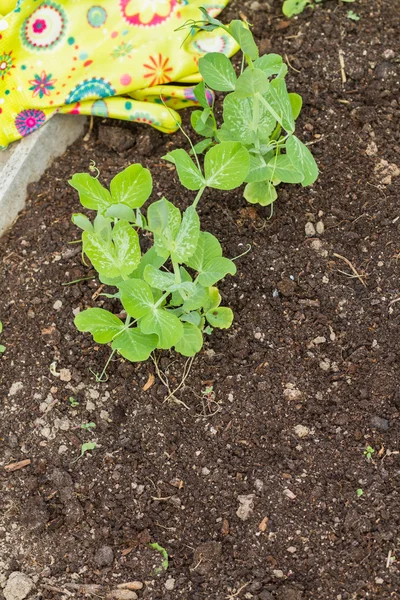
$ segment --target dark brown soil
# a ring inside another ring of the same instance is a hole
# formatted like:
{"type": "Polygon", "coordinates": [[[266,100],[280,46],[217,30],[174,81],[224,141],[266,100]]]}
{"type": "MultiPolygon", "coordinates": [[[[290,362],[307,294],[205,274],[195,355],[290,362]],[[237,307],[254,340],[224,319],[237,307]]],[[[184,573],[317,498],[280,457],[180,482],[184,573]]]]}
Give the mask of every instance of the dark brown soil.
{"type": "MultiPolygon", "coordinates": [[[[171,169],[159,159],[168,148],[187,144],[181,134],[169,137],[138,126],[98,121],[88,140],[77,142],[31,189],[28,208],[0,242],[0,317],[4,325],[1,342],[8,348],[0,361],[1,465],[29,458],[31,465],[13,473],[1,472],[0,583],[15,569],[29,574],[36,583],[36,598],[60,598],[67,585],[80,583],[101,585],[96,597],[103,597],[119,583],[135,580],[145,583],[138,598],[201,600],[243,599],[268,600],[399,598],[400,578],[399,332],[400,319],[399,158],[399,8],[393,0],[362,0],[352,5],[329,1],[291,21],[284,20],[278,2],[234,2],[225,13],[226,20],[244,13],[252,23],[263,52],[281,52],[290,65],[289,86],[303,95],[305,106],[297,129],[301,138],[311,143],[322,174],[312,189],[283,185],[271,219],[265,209],[247,206],[240,193],[209,192],[201,205],[202,226],[219,237],[228,256],[237,256],[251,243],[252,250],[238,261],[238,277],[226,279],[222,287],[224,302],[235,310],[235,323],[229,332],[215,332],[194,363],[185,385],[176,395],[182,404],[164,401],[167,391],[158,379],[146,392],[142,389],[155,369],[151,362],[134,366],[118,359],[110,364],[108,382],[97,384],[90,370],[101,372],[109,353],[73,328],[73,310],[95,305],[115,308],[107,298],[92,298],[99,286],[93,278],[64,285],[92,274],[81,262],[80,247],[68,244],[79,237],[69,215],[79,209],[77,197],[66,181],[75,171],[86,171],[92,158],[106,181],[128,164],[138,161],[151,168],[156,183],[154,199],[162,194],[184,206],[188,204],[171,169]],[[157,573],[162,557],[148,542],[158,543],[169,552],[169,569],[157,573]],[[98,447],[77,461],[82,443],[95,440],[98,447]],[[251,504],[247,520],[236,515],[244,495],[251,504]],[[348,82],[342,83],[338,50],[342,51],[348,82]],[[346,17],[349,6],[362,17],[356,23],[346,17]],[[202,392],[212,384],[215,398],[207,398],[202,392]],[[92,432],[79,428],[90,421],[97,425],[92,432]],[[369,462],[364,452],[368,445],[375,449],[369,462]],[[80,405],[70,406],[70,396],[80,405]]],[[[162,353],[159,364],[173,387],[179,383],[186,362],[172,353],[162,353]]],[[[83,598],[85,594],[69,587],[70,597],[83,598]]]]}

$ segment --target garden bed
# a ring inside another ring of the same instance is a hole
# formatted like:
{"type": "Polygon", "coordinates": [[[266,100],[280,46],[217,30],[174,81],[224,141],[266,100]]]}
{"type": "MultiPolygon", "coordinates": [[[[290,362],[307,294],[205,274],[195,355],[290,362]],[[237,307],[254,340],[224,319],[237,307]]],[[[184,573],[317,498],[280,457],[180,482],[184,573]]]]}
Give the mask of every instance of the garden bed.
{"type": "MultiPolygon", "coordinates": [[[[294,600],[396,597],[400,584],[400,521],[399,260],[399,141],[398,11],[391,0],[363,1],[351,6],[362,17],[356,23],[345,16],[349,7],[330,0],[288,22],[280,13],[280,2],[234,2],[223,14],[225,21],[246,14],[263,52],[280,52],[289,63],[289,90],[302,93],[305,105],[298,123],[299,138],[311,143],[321,174],[313,188],[282,184],[271,220],[267,209],[251,206],[236,192],[207,191],[200,205],[201,226],[219,237],[226,256],[235,257],[251,246],[251,251],[237,261],[238,276],[226,278],[221,288],[224,304],[233,308],[236,318],[230,331],[215,331],[193,364],[184,386],[175,394],[180,403],[169,400],[151,362],[133,365],[119,358],[110,363],[107,383],[97,383],[91,371],[101,371],[110,353],[73,327],[74,311],[96,304],[115,311],[114,302],[98,296],[99,285],[81,259],[80,246],[68,244],[79,236],[69,217],[79,209],[77,195],[66,183],[73,173],[86,171],[93,158],[105,182],[130,163],[139,162],[151,169],[155,183],[154,200],[164,194],[182,209],[188,204],[184,195],[178,197],[175,169],[160,159],[169,149],[187,144],[180,133],[170,137],[136,125],[96,120],[93,131],[53,164],[39,183],[32,185],[27,209],[0,242],[0,317],[5,327],[0,341],[7,349],[0,361],[0,438],[1,450],[0,583],[13,571],[24,571],[36,584],[36,598],[84,597],[77,584],[101,586],[91,590],[102,597],[124,582],[141,581],[138,598],[200,600],[234,598],[294,600]],[[169,553],[169,568],[162,570],[162,555],[148,544],[157,543],[169,553]],[[14,472],[4,471],[3,466],[29,458],[32,463],[14,472]],[[76,461],[83,443],[96,440],[97,448],[76,461]],[[343,84],[339,52],[348,81],[343,84]],[[96,429],[82,429],[80,425],[94,422],[96,429]],[[368,446],[374,449],[369,460],[365,452],[368,446]]],[[[186,359],[164,351],[158,363],[173,389],[182,380],[186,359]]]]}

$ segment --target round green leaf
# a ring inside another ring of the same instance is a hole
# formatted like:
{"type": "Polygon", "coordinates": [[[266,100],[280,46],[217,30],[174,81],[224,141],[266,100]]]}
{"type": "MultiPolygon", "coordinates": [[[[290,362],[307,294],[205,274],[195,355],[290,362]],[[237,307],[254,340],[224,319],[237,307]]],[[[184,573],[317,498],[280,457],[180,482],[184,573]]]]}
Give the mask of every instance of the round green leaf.
{"type": "Polygon", "coordinates": [[[181,338],[175,346],[176,351],[184,356],[190,357],[195,355],[201,350],[203,343],[203,336],[199,328],[193,324],[188,322],[183,322],[183,334],[181,338]]]}
{"type": "Polygon", "coordinates": [[[230,190],[240,186],[244,181],[249,170],[249,154],[246,148],[237,142],[223,142],[213,147],[206,153],[204,164],[206,183],[208,187],[225,190],[230,190]]]}
{"type": "Polygon", "coordinates": [[[175,345],[183,335],[183,326],[180,319],[163,308],[154,308],[143,317],[140,323],[140,327],[144,334],[155,334],[159,337],[158,347],[164,349],[169,349],[175,345]]]}
{"type": "Polygon", "coordinates": [[[92,177],[86,173],[76,173],[68,182],[72,187],[78,191],[81,204],[87,208],[100,211],[105,211],[112,202],[111,196],[108,190],[101,185],[98,179],[92,177]]]}
{"type": "Polygon", "coordinates": [[[138,164],[133,164],[118,174],[111,180],[110,187],[113,202],[125,204],[131,208],[138,208],[142,206],[150,196],[152,189],[152,178],[149,170],[138,164]]]}
{"type": "Polygon", "coordinates": [[[288,158],[297,170],[303,174],[303,178],[301,182],[303,187],[314,183],[318,176],[318,168],[314,158],[310,151],[297,137],[292,135],[287,140],[285,145],[288,158]]]}
{"type": "Polygon", "coordinates": [[[121,291],[121,301],[125,309],[130,316],[136,319],[140,319],[152,310],[154,306],[154,299],[152,291],[149,285],[144,281],[137,279],[130,279],[120,283],[119,287],[121,291]]]}
{"type": "Polygon", "coordinates": [[[115,338],[112,343],[112,349],[117,350],[123,357],[132,362],[138,362],[147,360],[153,350],[157,347],[158,339],[156,335],[146,335],[139,330],[139,328],[129,328],[115,338]]]}
{"type": "Polygon", "coordinates": [[[269,181],[258,182],[248,183],[245,188],[244,193],[244,198],[249,202],[253,204],[259,204],[262,206],[267,206],[274,202],[277,198],[277,194],[275,186],[269,181]]]}
{"type": "Polygon", "coordinates": [[[229,328],[233,321],[233,313],[231,309],[226,307],[219,307],[210,311],[206,314],[206,318],[209,323],[213,327],[224,329],[229,328]]]}
{"type": "Polygon", "coordinates": [[[89,308],[77,314],[74,320],[75,325],[80,332],[90,332],[97,343],[105,344],[109,342],[123,329],[124,325],[122,321],[119,318],[108,311],[100,308],[89,308]]]}
{"type": "Polygon", "coordinates": [[[211,88],[217,91],[231,91],[235,89],[236,78],[236,74],[231,62],[227,56],[221,53],[215,52],[211,52],[199,59],[199,70],[206,84],[211,88]]]}

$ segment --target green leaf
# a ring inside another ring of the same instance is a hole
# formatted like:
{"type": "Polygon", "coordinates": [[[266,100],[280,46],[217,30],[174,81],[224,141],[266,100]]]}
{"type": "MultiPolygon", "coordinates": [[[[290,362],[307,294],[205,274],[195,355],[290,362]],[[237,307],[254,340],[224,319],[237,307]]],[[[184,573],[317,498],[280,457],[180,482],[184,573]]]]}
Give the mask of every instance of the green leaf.
{"type": "Polygon", "coordinates": [[[270,82],[267,92],[263,96],[264,100],[266,100],[269,105],[273,110],[273,114],[279,117],[277,120],[288,133],[294,133],[295,125],[292,108],[284,79],[276,78],[270,82]]]}
{"type": "Polygon", "coordinates": [[[154,248],[154,244],[143,256],[141,260],[140,264],[136,270],[131,274],[131,277],[138,278],[143,278],[144,270],[146,266],[151,264],[154,268],[158,269],[164,264],[166,259],[164,257],[160,257],[157,252],[155,246],[154,248]]]}
{"type": "Polygon", "coordinates": [[[137,279],[131,279],[121,283],[119,287],[121,291],[121,301],[124,308],[130,316],[136,319],[140,319],[151,311],[154,307],[154,297],[150,286],[144,281],[137,279]]]}
{"type": "Polygon", "coordinates": [[[203,336],[200,330],[197,326],[193,324],[188,322],[183,322],[183,334],[181,338],[175,346],[176,351],[184,356],[191,357],[198,353],[201,349],[203,345],[203,336]]]}
{"type": "Polygon", "coordinates": [[[142,206],[150,196],[152,189],[152,178],[149,170],[138,164],[132,164],[124,170],[116,175],[111,181],[110,185],[110,189],[113,201],[117,203],[121,203],[125,204],[131,208],[138,208],[142,206]]]}
{"type": "Polygon", "coordinates": [[[201,272],[205,264],[214,258],[221,257],[222,255],[222,248],[217,238],[208,232],[200,232],[197,245],[195,251],[186,262],[188,266],[198,272],[201,272]]]}
{"type": "Polygon", "coordinates": [[[0,335],[2,333],[3,329],[3,324],[0,320],[0,335]]]}
{"type": "Polygon", "coordinates": [[[247,55],[251,60],[255,60],[259,57],[259,52],[253,36],[250,31],[242,21],[238,20],[233,20],[229,26],[229,31],[234,39],[237,41],[240,46],[243,53],[247,55]]]}
{"type": "Polygon", "coordinates": [[[115,338],[112,343],[112,349],[118,351],[123,357],[132,362],[138,362],[147,360],[153,350],[157,347],[158,341],[158,337],[155,335],[146,335],[141,332],[139,328],[129,328],[115,338]]]}
{"type": "Polygon", "coordinates": [[[154,308],[143,317],[140,323],[140,328],[143,333],[148,334],[155,334],[159,337],[158,347],[164,349],[168,349],[174,346],[183,335],[183,325],[177,317],[163,308],[154,308]]]}
{"type": "Polygon", "coordinates": [[[111,239],[112,234],[111,219],[98,212],[93,222],[93,228],[95,233],[99,235],[104,239],[107,240],[111,239]]]}
{"type": "Polygon", "coordinates": [[[6,347],[4,345],[0,345],[0,354],[4,353],[6,351],[6,347]]]}
{"type": "MultiPolygon", "coordinates": [[[[185,314],[184,314],[179,317],[182,322],[186,322],[191,323],[197,327],[201,328],[202,318],[199,312],[195,311],[185,314]]],[[[206,289],[204,288],[199,288],[204,290],[206,289]]]]}
{"type": "Polygon", "coordinates": [[[206,318],[212,327],[216,327],[218,328],[225,329],[229,328],[232,324],[233,320],[233,311],[229,308],[223,307],[219,307],[213,309],[206,314],[206,318]]]}
{"type": "Polygon", "coordinates": [[[275,186],[269,181],[262,181],[256,182],[248,183],[245,188],[244,193],[244,198],[249,202],[253,204],[259,204],[262,206],[267,206],[273,203],[277,199],[277,194],[275,186]]]}
{"type": "Polygon", "coordinates": [[[197,245],[200,232],[200,223],[198,215],[194,207],[190,205],[183,214],[182,221],[180,228],[171,250],[171,254],[172,260],[182,263],[187,261],[194,252],[197,245]]]}
{"type": "Polygon", "coordinates": [[[170,289],[175,287],[176,285],[175,275],[171,273],[157,269],[152,265],[147,265],[144,271],[143,275],[145,282],[149,284],[153,288],[160,290],[167,291],[170,289]]]}
{"type": "Polygon", "coordinates": [[[232,64],[229,59],[225,54],[217,52],[211,52],[199,59],[198,66],[204,81],[209,87],[217,91],[233,91],[235,88],[236,78],[236,74],[232,64]]]}
{"type": "Polygon", "coordinates": [[[163,159],[173,163],[176,167],[179,179],[183,186],[190,190],[198,190],[205,185],[203,176],[187,152],[183,149],[176,149],[163,156],[163,159]]]}
{"type": "Polygon", "coordinates": [[[208,290],[208,297],[207,301],[204,305],[203,308],[205,313],[207,313],[213,309],[219,306],[221,302],[221,297],[217,288],[215,287],[209,287],[208,290]]]}
{"type": "Polygon", "coordinates": [[[360,20],[360,16],[358,14],[351,10],[350,9],[347,13],[347,17],[352,20],[355,21],[356,21],[360,20]]]}
{"type": "Polygon", "coordinates": [[[194,311],[199,309],[203,306],[206,301],[208,296],[207,289],[197,284],[194,293],[189,296],[182,305],[182,309],[185,311],[194,311]]]}
{"type": "Polygon", "coordinates": [[[213,137],[216,126],[215,119],[213,116],[210,108],[202,110],[196,110],[191,113],[191,124],[194,130],[201,136],[210,138],[213,137]]]}
{"type": "Polygon", "coordinates": [[[302,98],[299,94],[295,93],[289,93],[288,95],[292,110],[294,120],[296,120],[300,114],[302,107],[302,98]]]}
{"type": "Polygon", "coordinates": [[[119,318],[108,311],[100,308],[89,308],[77,314],[74,320],[75,325],[79,331],[91,333],[95,342],[102,344],[108,343],[123,329],[124,325],[122,321],[119,318]]]}
{"type": "Polygon", "coordinates": [[[204,139],[194,145],[194,150],[196,154],[201,154],[210,147],[213,143],[214,142],[210,139],[204,139]]]}
{"type": "Polygon", "coordinates": [[[149,229],[154,233],[161,233],[166,227],[168,223],[168,206],[164,198],[160,200],[155,202],[150,205],[147,211],[147,216],[149,229]]]}
{"type": "Polygon", "coordinates": [[[301,183],[304,179],[304,174],[299,172],[293,164],[287,155],[278,155],[277,157],[271,160],[268,165],[271,169],[270,179],[276,179],[282,182],[287,183],[301,183]]]}
{"type": "Polygon", "coordinates": [[[111,196],[109,191],[101,185],[98,179],[92,177],[86,173],[76,173],[68,182],[72,187],[78,191],[81,204],[87,208],[100,211],[105,211],[112,202],[111,196]]]}
{"type": "Polygon", "coordinates": [[[134,211],[129,206],[122,204],[114,204],[109,207],[105,213],[106,217],[114,218],[123,219],[129,222],[134,223],[136,222],[136,216],[134,211]]]}
{"type": "Polygon", "coordinates": [[[270,77],[274,75],[278,75],[281,71],[284,65],[283,60],[281,56],[277,54],[272,53],[264,55],[257,59],[254,63],[254,67],[263,71],[266,76],[270,77]]]}
{"type": "Polygon", "coordinates": [[[259,155],[254,155],[250,154],[250,168],[247,176],[245,180],[247,183],[254,182],[261,182],[266,180],[269,176],[270,172],[270,168],[266,164],[265,160],[259,155]]]}
{"type": "Polygon", "coordinates": [[[218,281],[222,279],[228,274],[235,275],[236,273],[236,267],[234,262],[224,257],[218,257],[206,262],[201,272],[198,276],[198,281],[202,286],[207,287],[211,286],[218,281]]]}
{"type": "Polygon", "coordinates": [[[201,81],[193,88],[193,92],[197,100],[202,107],[206,109],[209,108],[209,104],[206,92],[206,88],[204,82],[205,81],[201,81]]]}
{"type": "Polygon", "coordinates": [[[270,84],[268,78],[262,70],[255,68],[253,69],[247,68],[240,76],[236,82],[235,93],[242,98],[253,96],[257,93],[264,94],[268,89],[270,84]]]}
{"type": "Polygon", "coordinates": [[[307,5],[311,3],[311,0],[285,0],[282,7],[282,11],[284,15],[290,18],[295,15],[302,13],[307,5]]]}
{"type": "Polygon", "coordinates": [[[292,135],[288,139],[285,143],[287,155],[296,169],[302,173],[304,177],[301,182],[303,187],[314,184],[318,176],[318,168],[314,158],[310,151],[297,137],[292,135]]]}
{"type": "Polygon", "coordinates": [[[137,234],[128,222],[122,220],[116,223],[112,232],[112,240],[108,241],[96,233],[84,232],[82,236],[84,252],[100,275],[112,278],[122,276],[127,276],[139,265],[141,253],[137,234]]]}
{"type": "Polygon", "coordinates": [[[241,97],[235,92],[225,96],[223,107],[223,120],[224,118],[223,131],[226,127],[231,134],[231,138],[244,144],[253,144],[256,138],[263,140],[267,140],[275,127],[276,121],[269,111],[261,104],[259,107],[259,120],[258,127],[253,130],[254,97],[245,98],[241,97]]]}
{"type": "MultiPolygon", "coordinates": [[[[180,228],[181,222],[181,215],[180,210],[167,200],[164,197],[160,202],[165,204],[167,211],[167,222],[162,230],[157,230],[154,234],[154,246],[157,253],[158,254],[166,259],[170,254],[172,243],[175,239],[180,228]]],[[[151,226],[148,227],[152,230],[151,226]]]]}
{"type": "Polygon", "coordinates": [[[240,186],[243,182],[249,170],[249,154],[246,148],[239,143],[235,142],[223,142],[211,148],[205,156],[204,165],[206,184],[209,187],[225,190],[230,190],[240,186]]]}
{"type": "Polygon", "coordinates": [[[93,229],[93,225],[86,215],[85,215],[81,213],[76,213],[72,215],[72,219],[71,219],[74,224],[75,225],[84,231],[93,232],[94,228],[93,229]]]}

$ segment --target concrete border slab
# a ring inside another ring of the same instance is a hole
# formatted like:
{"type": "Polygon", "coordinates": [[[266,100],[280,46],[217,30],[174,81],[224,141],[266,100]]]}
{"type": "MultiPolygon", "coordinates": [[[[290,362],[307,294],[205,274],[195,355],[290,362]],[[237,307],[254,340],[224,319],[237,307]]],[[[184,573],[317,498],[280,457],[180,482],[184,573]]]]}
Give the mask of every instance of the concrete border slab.
{"type": "Polygon", "coordinates": [[[42,127],[35,132],[19,141],[12,144],[4,151],[0,153],[0,237],[15,220],[18,214],[25,206],[28,185],[33,182],[38,181],[46,169],[50,166],[54,159],[63,154],[68,147],[83,133],[87,117],[76,115],[55,115],[42,127]]]}

